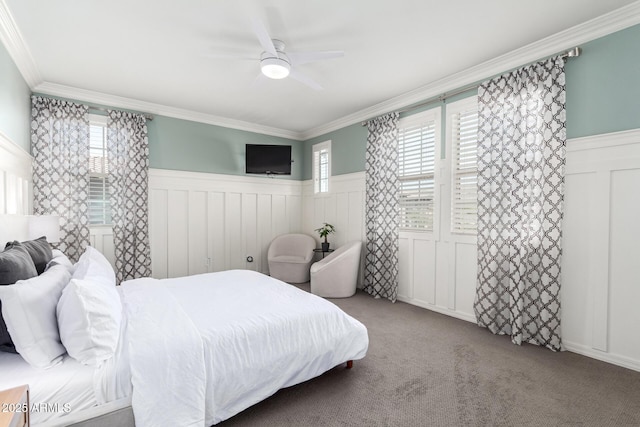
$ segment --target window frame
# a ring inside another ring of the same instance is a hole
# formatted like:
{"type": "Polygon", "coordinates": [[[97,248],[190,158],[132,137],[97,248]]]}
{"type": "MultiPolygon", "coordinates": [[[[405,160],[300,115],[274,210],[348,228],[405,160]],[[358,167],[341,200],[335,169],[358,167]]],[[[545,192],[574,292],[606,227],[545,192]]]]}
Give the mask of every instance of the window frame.
{"type": "MultiPolygon", "coordinates": [[[[478,111],[478,97],[475,95],[451,103],[447,105],[446,118],[446,134],[448,163],[448,180],[449,190],[447,207],[443,206],[443,210],[448,210],[448,225],[447,229],[449,234],[459,240],[467,240],[475,242],[477,234],[477,227],[472,232],[468,227],[458,228],[456,219],[459,215],[455,213],[456,207],[456,181],[458,176],[469,176],[475,173],[476,181],[476,193],[477,191],[477,159],[475,169],[469,168],[463,172],[458,172],[457,163],[458,165],[458,145],[460,141],[457,137],[459,129],[454,127],[456,116],[473,110],[478,111]]],[[[477,215],[477,197],[476,199],[476,217],[477,215]]]]}
{"type": "Polygon", "coordinates": [[[96,178],[102,180],[102,190],[103,194],[102,203],[102,222],[92,222],[92,205],[92,200],[90,195],[89,199],[89,225],[91,228],[106,227],[112,227],[112,220],[110,210],[110,200],[107,199],[109,195],[108,186],[108,166],[106,165],[107,159],[106,133],[107,117],[105,116],[94,114],[89,114],[90,134],[91,136],[91,127],[99,126],[103,128],[102,151],[103,164],[101,168],[105,171],[101,173],[91,171],[91,151],[97,148],[91,145],[93,142],[90,137],[89,146],[89,156],[90,160],[89,171],[90,169],[89,176],[90,185],[89,192],[91,193],[91,180],[96,178]]]}
{"type": "Polygon", "coordinates": [[[332,164],[331,153],[331,140],[330,140],[312,145],[312,153],[311,157],[312,163],[312,179],[313,191],[315,195],[328,194],[331,189],[332,164]],[[322,176],[322,169],[321,165],[322,159],[322,154],[323,150],[327,152],[326,159],[326,176],[322,176]],[[322,181],[325,181],[326,187],[323,192],[322,181]]]}
{"type": "Polygon", "coordinates": [[[399,134],[398,143],[398,178],[400,182],[400,186],[399,203],[402,204],[402,182],[417,182],[421,180],[431,180],[433,188],[431,203],[431,222],[427,227],[421,228],[403,226],[406,222],[403,218],[403,209],[400,205],[400,226],[399,231],[407,233],[438,233],[439,227],[439,207],[440,203],[439,180],[440,156],[442,136],[441,107],[439,106],[411,115],[401,118],[398,123],[399,134]],[[400,175],[401,166],[400,163],[400,143],[401,145],[400,134],[403,129],[412,128],[426,124],[433,125],[434,130],[433,153],[433,168],[432,172],[409,175],[404,176],[400,175]]]}

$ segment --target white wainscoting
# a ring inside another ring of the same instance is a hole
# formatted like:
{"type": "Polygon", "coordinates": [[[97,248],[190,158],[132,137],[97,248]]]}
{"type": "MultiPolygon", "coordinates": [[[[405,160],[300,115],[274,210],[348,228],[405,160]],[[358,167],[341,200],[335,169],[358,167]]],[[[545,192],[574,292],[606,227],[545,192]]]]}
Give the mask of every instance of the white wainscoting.
{"type": "Polygon", "coordinates": [[[567,152],[562,279],[562,331],[565,347],[569,350],[640,371],[640,222],[640,130],[635,130],[570,140],[567,146],[567,152]]]}
{"type": "MultiPolygon", "coordinates": [[[[476,261],[475,238],[442,233],[442,239],[439,232],[401,232],[399,242],[399,279],[398,300],[409,303],[470,321],[475,321],[472,306],[475,287],[476,261]]],[[[365,226],[365,176],[363,172],[332,176],[329,194],[314,194],[311,180],[303,183],[303,227],[305,232],[318,238],[313,230],[325,222],[333,224],[336,228],[336,233],[329,238],[334,248],[352,240],[366,241],[365,226]]],[[[360,273],[360,286],[362,283],[362,268],[360,273]]],[[[443,215],[437,215],[437,223],[443,215]]]]}
{"type": "Polygon", "coordinates": [[[90,245],[100,251],[115,269],[115,258],[114,247],[113,232],[111,226],[90,226],[90,245]]]}
{"type": "Polygon", "coordinates": [[[22,149],[12,141],[5,134],[0,131],[0,214],[19,215],[29,215],[32,211],[32,158],[30,154],[22,149]]]}
{"type": "Polygon", "coordinates": [[[280,234],[301,232],[302,207],[301,182],[288,180],[151,169],[149,178],[150,194],[150,238],[153,276],[157,278],[175,277],[229,269],[248,269],[268,273],[267,254],[268,247],[273,238],[280,234]],[[253,257],[253,262],[247,261],[247,257],[253,257]]]}
{"type": "Polygon", "coordinates": [[[0,244],[4,245],[9,240],[26,240],[28,235],[27,215],[32,214],[32,157],[0,131],[0,244]]]}
{"type": "MultiPolygon", "coordinates": [[[[562,329],[564,345],[568,350],[636,370],[640,370],[640,263],[640,130],[568,140],[562,272],[562,329]]],[[[472,304],[475,296],[477,263],[475,237],[448,233],[448,203],[442,203],[433,233],[400,233],[399,300],[475,323],[472,304]]],[[[323,222],[335,224],[338,231],[332,240],[337,246],[354,237],[365,241],[364,224],[364,172],[332,177],[331,194],[317,196],[313,194],[310,180],[303,184],[303,229],[310,234],[323,222]]],[[[448,171],[443,169],[438,191],[443,200],[448,200],[448,171]]]]}
{"type": "MultiPolygon", "coordinates": [[[[314,237],[320,246],[320,238],[314,230],[320,227],[325,222],[335,226],[336,232],[327,236],[332,248],[337,248],[350,241],[365,241],[365,185],[364,172],[354,173],[330,177],[330,192],[315,195],[311,179],[303,182],[302,191],[303,196],[302,215],[302,226],[305,233],[314,237]]],[[[363,269],[361,267],[359,277],[359,286],[361,286],[363,269]]]]}

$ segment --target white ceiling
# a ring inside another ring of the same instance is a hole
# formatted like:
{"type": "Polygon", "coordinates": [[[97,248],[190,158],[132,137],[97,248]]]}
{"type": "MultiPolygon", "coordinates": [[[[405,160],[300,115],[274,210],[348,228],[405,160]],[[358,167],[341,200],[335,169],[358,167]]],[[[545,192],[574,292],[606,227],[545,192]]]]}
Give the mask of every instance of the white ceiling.
{"type": "Polygon", "coordinates": [[[438,0],[251,0],[121,0],[99,1],[75,0],[0,0],[13,18],[38,80],[30,83],[33,90],[75,94],[76,99],[91,98],[88,94],[99,93],[139,101],[142,106],[153,105],[155,111],[189,111],[196,117],[213,117],[236,124],[246,122],[246,127],[277,129],[292,135],[308,132],[470,68],[634,2],[630,0],[458,0],[454,1],[438,0]],[[259,57],[262,49],[252,30],[250,16],[263,20],[271,36],[285,41],[288,51],[325,50],[344,50],[344,58],[302,65],[299,69],[322,85],[324,91],[315,91],[292,79],[254,81],[259,72],[259,57]],[[254,61],[213,59],[206,54],[234,54],[254,56],[254,61]]]}

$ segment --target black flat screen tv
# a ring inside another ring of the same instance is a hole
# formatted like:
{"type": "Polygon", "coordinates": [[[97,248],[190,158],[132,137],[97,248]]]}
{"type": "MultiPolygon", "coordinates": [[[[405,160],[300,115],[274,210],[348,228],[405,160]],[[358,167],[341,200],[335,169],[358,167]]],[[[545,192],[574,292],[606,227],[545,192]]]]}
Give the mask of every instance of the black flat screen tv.
{"type": "Polygon", "coordinates": [[[291,175],[291,146],[287,145],[268,145],[246,144],[246,174],[291,175]]]}

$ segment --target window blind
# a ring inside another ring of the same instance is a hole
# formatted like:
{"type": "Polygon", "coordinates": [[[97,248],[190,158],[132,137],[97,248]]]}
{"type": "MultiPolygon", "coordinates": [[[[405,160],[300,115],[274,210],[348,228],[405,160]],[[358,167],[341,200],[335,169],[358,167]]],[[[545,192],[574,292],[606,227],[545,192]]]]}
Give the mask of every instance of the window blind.
{"type": "Polygon", "coordinates": [[[110,196],[108,178],[108,171],[109,173],[106,151],[106,126],[97,124],[90,124],[89,165],[90,178],[89,191],[89,224],[94,225],[105,225],[111,223],[111,217],[110,196]]]}
{"type": "Polygon", "coordinates": [[[434,119],[422,124],[404,127],[399,129],[399,170],[400,192],[399,204],[400,208],[400,228],[407,230],[433,230],[433,221],[435,186],[434,180],[436,128],[434,119]]]}
{"type": "Polygon", "coordinates": [[[477,149],[478,115],[477,106],[453,115],[451,124],[453,133],[452,150],[452,195],[451,218],[451,231],[456,233],[475,234],[477,230],[477,149]]]}
{"type": "Polygon", "coordinates": [[[314,147],[313,152],[313,166],[314,192],[316,193],[329,192],[330,160],[330,145],[326,143],[321,143],[318,147],[314,147]]]}

